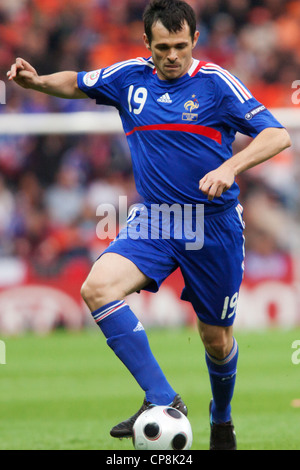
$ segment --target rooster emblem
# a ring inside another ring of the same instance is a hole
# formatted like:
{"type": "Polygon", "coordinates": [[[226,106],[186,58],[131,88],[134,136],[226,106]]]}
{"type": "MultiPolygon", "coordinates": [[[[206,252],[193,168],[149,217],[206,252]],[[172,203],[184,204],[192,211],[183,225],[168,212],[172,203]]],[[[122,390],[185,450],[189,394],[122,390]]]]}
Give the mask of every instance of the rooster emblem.
{"type": "Polygon", "coordinates": [[[196,100],[195,95],[193,95],[193,99],[188,101],[184,104],[184,108],[191,113],[195,110],[199,108],[199,103],[197,99],[196,100]]]}

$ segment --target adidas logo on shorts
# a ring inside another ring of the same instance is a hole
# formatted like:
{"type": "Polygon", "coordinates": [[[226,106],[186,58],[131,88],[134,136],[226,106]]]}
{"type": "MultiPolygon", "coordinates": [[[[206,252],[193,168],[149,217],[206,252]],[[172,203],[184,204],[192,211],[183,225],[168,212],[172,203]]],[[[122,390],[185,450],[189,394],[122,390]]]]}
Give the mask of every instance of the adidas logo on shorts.
{"type": "Polygon", "coordinates": [[[169,95],[169,93],[166,93],[160,97],[157,101],[163,103],[172,103],[172,101],[169,95]]]}

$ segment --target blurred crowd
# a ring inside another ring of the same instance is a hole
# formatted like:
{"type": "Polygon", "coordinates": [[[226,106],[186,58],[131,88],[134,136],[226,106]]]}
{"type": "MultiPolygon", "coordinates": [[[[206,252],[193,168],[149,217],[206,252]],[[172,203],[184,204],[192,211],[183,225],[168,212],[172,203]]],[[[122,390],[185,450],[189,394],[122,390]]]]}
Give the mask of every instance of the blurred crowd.
{"type": "MultiPolygon", "coordinates": [[[[6,136],[0,134],[0,256],[21,257],[47,273],[76,255],[93,260],[104,244],[96,235],[96,207],[103,202],[118,205],[118,195],[127,195],[129,205],[139,200],[132,177],[129,150],[124,136],[6,136]]],[[[17,57],[22,57],[31,63],[41,75],[63,70],[93,70],[137,56],[149,56],[142,42],[143,26],[141,17],[148,0],[0,0],[0,79],[5,80],[7,70],[17,57]]],[[[197,14],[200,38],[193,55],[199,59],[208,59],[228,69],[242,79],[259,101],[271,108],[291,106],[291,83],[300,77],[300,2],[288,0],[189,0],[197,14]]],[[[246,207],[249,253],[276,253],[290,250],[291,238],[287,236],[299,214],[299,161],[300,143],[295,134],[296,145],[273,162],[240,177],[241,201],[246,207]]],[[[92,100],[63,100],[20,88],[15,84],[7,84],[6,105],[0,105],[0,113],[23,113],[96,110],[92,100]]],[[[236,148],[247,143],[244,138],[236,143],[236,148]]]]}

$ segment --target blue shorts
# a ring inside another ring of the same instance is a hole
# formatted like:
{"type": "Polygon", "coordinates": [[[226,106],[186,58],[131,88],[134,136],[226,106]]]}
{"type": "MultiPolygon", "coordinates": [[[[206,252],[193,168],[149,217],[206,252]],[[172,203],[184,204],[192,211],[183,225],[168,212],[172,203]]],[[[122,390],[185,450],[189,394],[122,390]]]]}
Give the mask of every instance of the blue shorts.
{"type": "MultiPolygon", "coordinates": [[[[244,262],[244,223],[242,217],[242,205],[236,204],[224,208],[215,213],[205,215],[203,219],[203,242],[198,238],[198,245],[193,246],[190,233],[182,230],[178,237],[174,236],[175,222],[171,222],[170,234],[166,233],[162,236],[161,225],[156,234],[152,224],[152,234],[148,225],[149,214],[143,215],[139,205],[129,215],[126,226],[102,254],[110,252],[119,254],[131,260],[152,282],[146,286],[145,290],[156,293],[163,281],[179,267],[186,283],[180,298],[191,303],[199,319],[206,324],[221,326],[229,326],[233,324],[235,318],[239,291],[243,276],[244,262]],[[193,249],[187,249],[188,245],[193,249]]],[[[193,214],[193,224],[200,223],[193,214]]],[[[178,229],[180,233],[181,222],[179,222],[178,229]]]]}

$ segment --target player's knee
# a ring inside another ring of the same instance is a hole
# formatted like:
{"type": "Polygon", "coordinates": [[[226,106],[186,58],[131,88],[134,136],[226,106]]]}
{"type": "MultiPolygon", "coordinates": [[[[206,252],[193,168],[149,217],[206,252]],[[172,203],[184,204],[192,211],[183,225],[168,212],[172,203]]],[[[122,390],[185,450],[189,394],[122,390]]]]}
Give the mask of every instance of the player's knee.
{"type": "Polygon", "coordinates": [[[201,331],[201,337],[202,341],[207,352],[212,356],[220,360],[221,360],[228,356],[232,347],[232,336],[228,335],[225,329],[221,330],[214,334],[210,331],[201,331]]]}
{"type": "Polygon", "coordinates": [[[81,290],[81,295],[83,299],[90,309],[93,311],[105,305],[105,283],[101,282],[102,281],[95,283],[88,279],[82,284],[81,290]]]}
{"type": "Polygon", "coordinates": [[[91,286],[87,279],[86,279],[81,287],[80,293],[82,298],[87,305],[89,306],[90,303],[93,299],[93,294],[91,286]]]}
{"type": "Polygon", "coordinates": [[[83,284],[81,288],[81,296],[92,312],[102,307],[108,303],[116,300],[120,300],[124,297],[108,280],[104,278],[95,280],[92,278],[87,278],[83,284]]]}
{"type": "Polygon", "coordinates": [[[206,350],[209,354],[217,359],[221,360],[228,356],[230,350],[228,346],[228,342],[226,341],[214,340],[216,341],[210,341],[206,343],[204,343],[206,350]]]}

